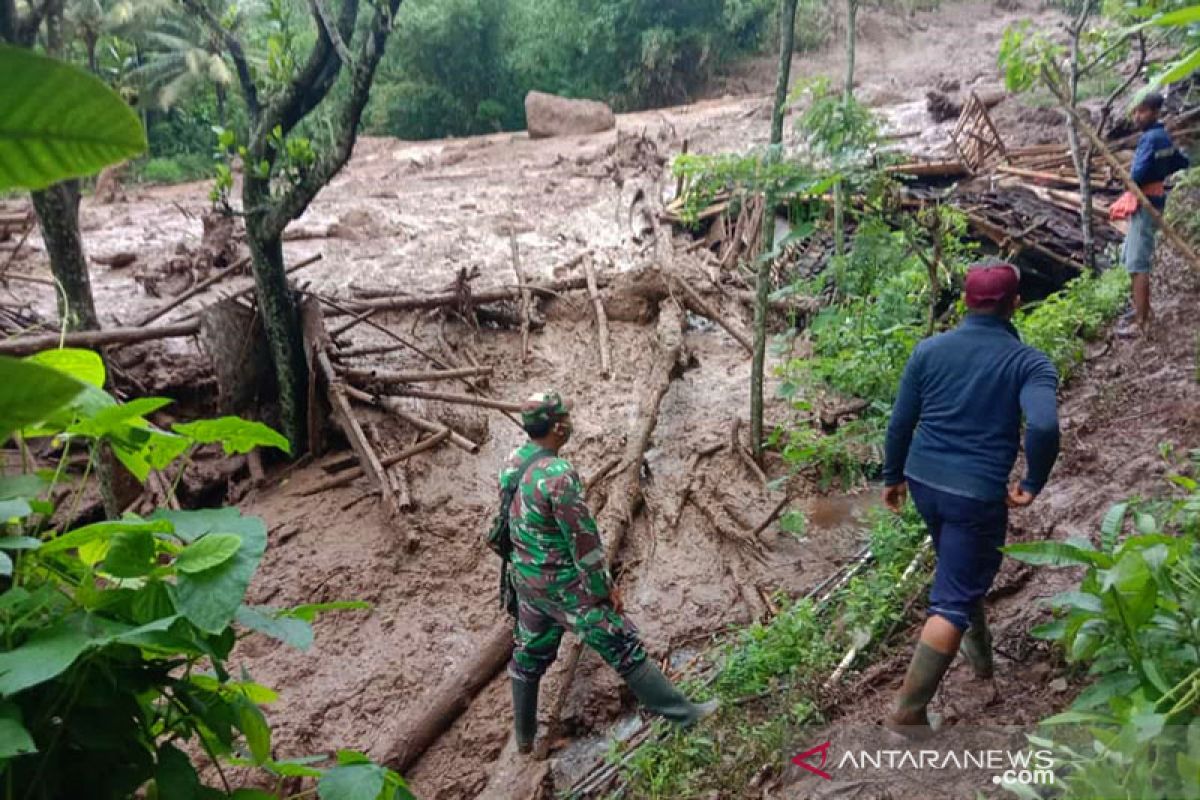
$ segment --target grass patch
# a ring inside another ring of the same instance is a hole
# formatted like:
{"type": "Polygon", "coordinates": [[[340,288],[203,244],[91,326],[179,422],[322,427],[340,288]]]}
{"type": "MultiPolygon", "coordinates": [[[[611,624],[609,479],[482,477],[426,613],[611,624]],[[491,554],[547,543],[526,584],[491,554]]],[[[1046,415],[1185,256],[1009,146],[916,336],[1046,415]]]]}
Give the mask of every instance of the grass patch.
{"type": "MultiPolygon", "coordinates": [[[[751,778],[765,763],[781,768],[790,751],[797,726],[820,723],[819,690],[849,647],[880,639],[899,618],[906,600],[925,582],[926,570],[919,570],[900,580],[924,539],[924,526],[911,506],[902,517],[877,511],[868,531],[872,561],[819,605],[809,598],[785,602],[778,615],[767,624],[756,623],[737,631],[711,655],[718,675],[701,688],[694,683],[687,688],[722,700],[722,711],[696,729],[680,732],[662,729],[662,736],[640,747],[623,766],[624,796],[655,799],[740,795],[751,778]]],[[[622,754],[614,747],[612,758],[622,754]]]]}

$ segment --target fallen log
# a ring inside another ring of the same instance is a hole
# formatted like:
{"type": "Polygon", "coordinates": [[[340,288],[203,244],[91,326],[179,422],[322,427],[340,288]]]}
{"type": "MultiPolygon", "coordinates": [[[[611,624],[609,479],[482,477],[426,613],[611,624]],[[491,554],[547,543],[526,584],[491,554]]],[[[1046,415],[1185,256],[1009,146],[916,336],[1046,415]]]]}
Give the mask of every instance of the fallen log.
{"type": "Polygon", "coordinates": [[[404,385],[397,392],[402,396],[461,405],[466,405],[512,413],[520,413],[523,404],[480,397],[415,389],[404,385]]]}
{"type": "Polygon", "coordinates": [[[346,367],[340,367],[336,370],[348,380],[385,384],[385,385],[453,380],[466,377],[486,376],[492,374],[493,368],[489,366],[483,367],[472,367],[426,371],[395,371],[346,367]]]}
{"type": "Polygon", "coordinates": [[[7,339],[0,342],[0,355],[20,356],[60,347],[88,348],[92,349],[114,345],[121,345],[161,339],[186,337],[198,334],[200,329],[199,321],[150,328],[134,327],[114,328],[91,331],[80,331],[63,334],[55,333],[7,339]]]}
{"type": "MultiPolygon", "coordinates": [[[[1078,187],[1080,183],[1078,176],[1073,173],[1069,175],[1065,175],[1057,173],[1024,169],[1006,165],[1000,165],[995,168],[996,172],[1042,182],[1071,187],[1078,187]]],[[[1089,183],[1092,188],[1103,189],[1107,186],[1107,182],[1099,179],[1092,179],[1089,183]]]]}
{"type": "Polygon", "coordinates": [[[611,377],[612,373],[609,337],[608,319],[603,302],[599,293],[598,284],[590,253],[584,255],[583,262],[588,292],[593,305],[597,325],[599,354],[601,363],[601,375],[606,378],[611,377]]]}
{"type": "Polygon", "coordinates": [[[333,355],[336,359],[359,357],[367,355],[386,354],[406,348],[408,344],[390,343],[388,344],[374,345],[351,348],[336,351],[333,355]]]}
{"type": "MultiPolygon", "coordinates": [[[[380,464],[385,469],[407,460],[418,454],[434,448],[451,436],[451,431],[447,428],[440,432],[426,437],[416,444],[398,453],[381,459],[380,464]]],[[[328,478],[299,492],[300,496],[309,496],[347,485],[365,474],[361,466],[355,466],[336,473],[328,478]]]]}
{"type": "Polygon", "coordinates": [[[520,259],[514,224],[508,224],[508,231],[512,260],[512,265],[518,284],[518,288],[521,306],[521,355],[522,361],[527,361],[529,357],[529,338],[533,309],[532,296],[527,287],[527,283],[520,259]]]}
{"type": "Polygon", "coordinates": [[[884,170],[889,174],[910,175],[916,177],[957,177],[966,176],[969,172],[965,164],[960,161],[955,160],[951,161],[913,162],[888,166],[884,170]]]}
{"type": "MultiPolygon", "coordinates": [[[[308,298],[301,304],[301,315],[305,346],[311,354],[311,361],[319,378],[325,382],[325,390],[334,416],[357,456],[364,473],[368,475],[379,491],[389,519],[397,519],[400,515],[400,509],[391,480],[353,411],[347,393],[347,388],[334,370],[328,358],[328,351],[331,346],[319,305],[315,300],[308,298]]],[[[410,538],[408,545],[414,544],[410,538]]]]}
{"type": "MultiPolygon", "coordinates": [[[[464,302],[473,307],[491,303],[520,300],[521,288],[500,287],[473,292],[466,298],[455,292],[449,292],[419,296],[408,295],[347,301],[343,304],[345,311],[339,313],[357,314],[372,308],[389,311],[402,311],[425,310],[446,307],[456,308],[464,302]]],[[[541,284],[528,284],[525,288],[530,293],[552,296],[565,291],[585,289],[587,285],[586,277],[572,277],[541,284]]],[[[599,282],[602,287],[608,283],[602,277],[599,282]]]]}
{"type": "Polygon", "coordinates": [[[454,431],[447,426],[420,417],[406,410],[397,398],[387,397],[373,397],[365,393],[352,390],[351,396],[382,408],[411,426],[417,429],[436,434],[445,430],[449,431],[449,439],[451,443],[467,452],[476,453],[481,448],[479,444],[454,431]]]}

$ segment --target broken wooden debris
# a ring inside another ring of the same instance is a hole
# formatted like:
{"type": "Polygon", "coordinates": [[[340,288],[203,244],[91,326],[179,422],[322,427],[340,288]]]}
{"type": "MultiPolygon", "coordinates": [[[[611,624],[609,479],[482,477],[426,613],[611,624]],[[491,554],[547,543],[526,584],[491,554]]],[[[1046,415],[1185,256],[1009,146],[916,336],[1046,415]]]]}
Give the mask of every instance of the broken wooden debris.
{"type": "Polygon", "coordinates": [[[611,355],[608,321],[604,304],[599,292],[599,287],[590,253],[585,253],[582,261],[588,293],[592,302],[597,326],[599,355],[600,359],[602,377],[608,378],[612,376],[611,355]]]}
{"type": "Polygon", "coordinates": [[[449,436],[450,442],[461,449],[471,453],[478,452],[480,445],[445,425],[425,419],[407,410],[399,399],[392,397],[373,397],[365,393],[351,389],[349,393],[354,398],[380,407],[415,428],[430,433],[440,433],[444,430],[450,431],[449,436]]]}
{"type": "Polygon", "coordinates": [[[196,335],[200,329],[199,320],[177,324],[155,327],[127,327],[75,332],[43,334],[0,340],[0,354],[13,356],[26,355],[48,349],[61,347],[71,347],[92,349],[169,338],[178,338],[196,335]]]}
{"type": "Polygon", "coordinates": [[[965,102],[955,127],[951,133],[950,138],[963,163],[971,173],[978,173],[1005,157],[1006,153],[1004,142],[997,130],[988,112],[988,107],[976,92],[972,91],[965,102]]]}
{"type": "MultiPolygon", "coordinates": [[[[301,304],[301,309],[305,346],[311,354],[311,361],[319,380],[324,382],[326,395],[334,416],[358,458],[360,465],[379,491],[388,519],[397,519],[400,515],[400,508],[392,482],[354,412],[348,397],[348,388],[334,370],[327,353],[331,347],[319,303],[310,297],[301,304]]],[[[406,543],[410,548],[414,543],[411,538],[406,543]]]]}
{"type": "Polygon", "coordinates": [[[683,293],[685,306],[691,311],[707,318],[720,326],[727,332],[748,352],[753,352],[753,345],[748,335],[709,305],[691,285],[679,275],[673,273],[670,277],[675,286],[683,293]]]}
{"type": "MultiPolygon", "coordinates": [[[[434,448],[450,437],[451,431],[447,427],[441,431],[427,436],[412,446],[390,456],[385,457],[380,460],[381,466],[386,469],[426,451],[434,448]]],[[[365,474],[361,466],[352,466],[333,474],[328,478],[299,492],[303,496],[314,495],[335,488],[347,485],[365,474]]],[[[339,456],[339,460],[333,463],[339,464],[344,463],[343,457],[339,456]]]]}
{"type": "Polygon", "coordinates": [[[512,413],[520,413],[523,404],[482,397],[417,389],[407,386],[400,386],[397,391],[400,396],[447,403],[485,408],[512,413]]]}
{"type": "MultiPolygon", "coordinates": [[[[284,270],[286,275],[290,275],[323,259],[323,254],[318,253],[300,261],[284,270]]],[[[159,310],[165,313],[183,302],[198,293],[198,286],[178,297],[159,310]]],[[[245,297],[250,295],[256,291],[256,286],[252,284],[230,294],[225,299],[232,299],[245,297]]],[[[197,316],[200,312],[193,312],[181,318],[187,320],[197,316]]],[[[223,277],[231,274],[232,267],[222,271],[223,277]]],[[[158,313],[154,318],[162,315],[158,313]]]]}
{"type": "Polygon", "coordinates": [[[433,382],[491,375],[494,369],[488,365],[483,367],[473,367],[419,371],[395,371],[369,368],[337,367],[338,372],[351,381],[388,385],[410,383],[433,382]]]}
{"type": "Polygon", "coordinates": [[[226,268],[218,271],[209,277],[183,292],[161,306],[145,314],[135,322],[136,326],[145,326],[164,315],[193,297],[200,294],[221,281],[243,270],[250,262],[250,258],[245,258],[226,268]]]}

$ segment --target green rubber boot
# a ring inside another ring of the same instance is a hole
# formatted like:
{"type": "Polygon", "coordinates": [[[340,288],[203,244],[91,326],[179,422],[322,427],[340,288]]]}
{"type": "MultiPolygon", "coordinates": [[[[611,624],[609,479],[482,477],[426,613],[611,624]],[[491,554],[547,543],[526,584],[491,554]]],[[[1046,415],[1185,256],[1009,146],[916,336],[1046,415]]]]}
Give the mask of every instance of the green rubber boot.
{"type": "Polygon", "coordinates": [[[518,752],[525,754],[532,752],[537,729],[537,713],[539,682],[535,681],[528,681],[513,677],[511,679],[514,716],[514,731],[518,752]]]}
{"type": "Polygon", "coordinates": [[[955,657],[954,653],[941,653],[923,642],[918,643],[892,712],[884,721],[884,725],[891,730],[908,738],[917,739],[927,738],[935,732],[936,719],[931,722],[926,710],[942,679],[955,657]]]}
{"type": "Polygon", "coordinates": [[[994,674],[994,664],[992,648],[992,637],[987,625],[983,601],[981,600],[971,609],[970,626],[964,635],[960,646],[960,650],[972,668],[976,677],[982,679],[991,679],[994,674]]]}
{"type": "Polygon", "coordinates": [[[715,712],[718,704],[716,700],[703,703],[694,703],[687,699],[663,674],[651,660],[647,659],[626,675],[624,679],[641,704],[649,710],[658,714],[681,727],[687,727],[715,712]]]}

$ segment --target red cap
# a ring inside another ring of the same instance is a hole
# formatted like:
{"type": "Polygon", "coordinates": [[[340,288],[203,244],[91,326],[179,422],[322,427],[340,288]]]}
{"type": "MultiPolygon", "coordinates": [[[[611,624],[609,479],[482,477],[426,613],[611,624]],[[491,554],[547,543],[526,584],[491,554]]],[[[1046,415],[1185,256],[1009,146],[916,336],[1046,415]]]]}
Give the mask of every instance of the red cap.
{"type": "Polygon", "coordinates": [[[964,291],[966,305],[971,309],[987,308],[1017,296],[1020,280],[1020,271],[1016,266],[1002,261],[993,261],[970,266],[966,275],[964,291]]]}

